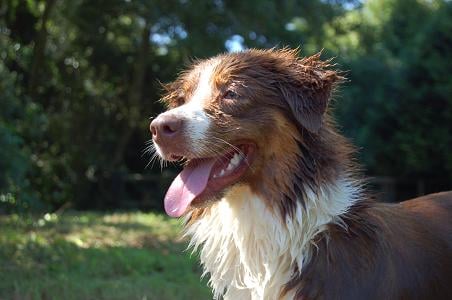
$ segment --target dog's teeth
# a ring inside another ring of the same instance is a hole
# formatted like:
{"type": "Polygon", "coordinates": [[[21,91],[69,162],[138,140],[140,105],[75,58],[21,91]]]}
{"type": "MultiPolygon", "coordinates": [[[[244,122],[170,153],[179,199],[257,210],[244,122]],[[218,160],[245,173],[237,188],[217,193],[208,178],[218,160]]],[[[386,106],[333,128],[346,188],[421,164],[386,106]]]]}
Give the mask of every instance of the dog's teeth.
{"type": "Polygon", "coordinates": [[[226,172],[231,171],[238,166],[243,159],[243,156],[237,153],[235,153],[233,157],[230,159],[229,163],[226,168],[227,169],[223,169],[218,173],[213,175],[213,178],[216,178],[224,176],[226,172]]]}
{"type": "Polygon", "coordinates": [[[236,152],[231,160],[231,162],[233,165],[237,165],[240,161],[241,159],[239,154],[237,153],[236,152]]]}

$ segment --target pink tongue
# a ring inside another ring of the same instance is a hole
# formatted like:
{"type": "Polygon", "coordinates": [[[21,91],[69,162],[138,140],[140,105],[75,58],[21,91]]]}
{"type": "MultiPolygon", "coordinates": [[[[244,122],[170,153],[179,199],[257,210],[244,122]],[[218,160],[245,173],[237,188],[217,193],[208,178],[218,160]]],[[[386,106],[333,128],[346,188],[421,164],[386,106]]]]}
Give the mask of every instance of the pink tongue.
{"type": "Polygon", "coordinates": [[[165,196],[164,203],[165,210],[168,215],[172,217],[179,217],[184,214],[188,206],[194,199],[196,197],[203,192],[207,185],[208,180],[215,161],[214,159],[209,159],[201,162],[197,162],[187,165],[179,175],[174,179],[165,196]]]}

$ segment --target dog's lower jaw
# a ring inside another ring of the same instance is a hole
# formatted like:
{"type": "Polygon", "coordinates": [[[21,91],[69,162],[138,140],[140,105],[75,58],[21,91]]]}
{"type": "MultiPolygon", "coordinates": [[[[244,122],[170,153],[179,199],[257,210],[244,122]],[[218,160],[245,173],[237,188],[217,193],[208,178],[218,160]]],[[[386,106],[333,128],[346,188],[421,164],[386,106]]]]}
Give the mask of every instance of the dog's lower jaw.
{"type": "MultiPolygon", "coordinates": [[[[340,215],[356,202],[360,194],[360,188],[350,180],[340,179],[333,184],[321,188],[319,193],[315,194],[307,190],[304,208],[299,202],[291,218],[282,219],[280,213],[267,205],[268,201],[261,199],[245,185],[235,186],[226,193],[222,200],[214,203],[202,217],[188,224],[185,234],[191,237],[190,246],[195,250],[199,250],[201,262],[204,268],[204,274],[210,274],[209,285],[213,288],[214,298],[235,299],[280,299],[283,288],[293,275],[294,270],[301,270],[310,259],[315,247],[313,240],[314,236],[325,230],[327,223],[340,222],[340,215]]],[[[293,299],[293,292],[289,290],[282,299],[293,299]]]]}

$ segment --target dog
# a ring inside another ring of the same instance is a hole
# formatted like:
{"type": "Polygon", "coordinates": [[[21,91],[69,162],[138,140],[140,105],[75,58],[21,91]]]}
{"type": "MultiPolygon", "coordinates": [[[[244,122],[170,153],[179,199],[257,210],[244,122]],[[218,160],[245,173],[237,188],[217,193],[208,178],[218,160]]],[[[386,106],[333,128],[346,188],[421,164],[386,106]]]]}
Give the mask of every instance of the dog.
{"type": "Polygon", "coordinates": [[[222,54],[209,59],[197,61],[173,82],[165,86],[166,92],[162,100],[169,108],[151,122],[150,128],[156,152],[162,160],[184,162],[184,168],[171,184],[163,202],[168,216],[185,218],[185,234],[191,238],[190,246],[198,252],[215,299],[452,299],[452,192],[433,194],[397,204],[379,204],[367,190],[358,165],[353,158],[354,148],[338,131],[329,112],[329,102],[338,85],[344,80],[342,73],[335,70],[331,61],[322,61],[319,54],[300,59],[298,50],[286,49],[254,50],[222,54]]]}

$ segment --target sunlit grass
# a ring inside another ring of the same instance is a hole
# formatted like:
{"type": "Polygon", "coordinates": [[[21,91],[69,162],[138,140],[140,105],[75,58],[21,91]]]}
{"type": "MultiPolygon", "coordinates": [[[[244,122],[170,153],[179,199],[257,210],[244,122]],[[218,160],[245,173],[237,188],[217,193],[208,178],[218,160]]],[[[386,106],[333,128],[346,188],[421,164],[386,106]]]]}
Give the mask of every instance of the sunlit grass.
{"type": "Polygon", "coordinates": [[[190,253],[184,251],[186,244],[177,237],[181,227],[177,220],[170,220],[162,215],[150,213],[114,213],[110,214],[88,213],[69,213],[62,215],[48,214],[39,218],[22,218],[18,216],[0,216],[0,299],[210,299],[211,296],[205,282],[200,282],[200,272],[196,257],[190,257],[190,253]]]}

